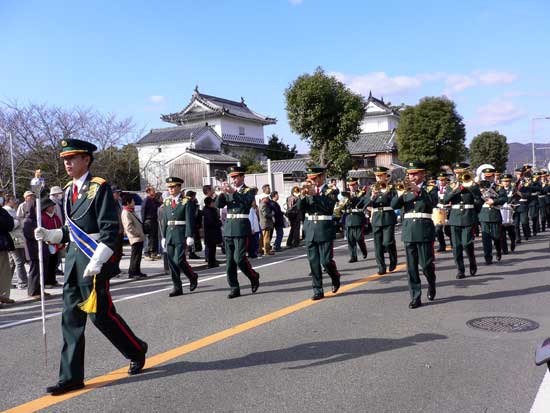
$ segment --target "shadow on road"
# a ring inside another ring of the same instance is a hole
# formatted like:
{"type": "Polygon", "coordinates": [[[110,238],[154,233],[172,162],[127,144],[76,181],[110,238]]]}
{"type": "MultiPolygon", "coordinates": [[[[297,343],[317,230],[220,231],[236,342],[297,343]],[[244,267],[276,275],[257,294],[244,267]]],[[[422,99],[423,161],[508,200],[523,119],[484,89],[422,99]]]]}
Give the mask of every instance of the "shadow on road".
{"type": "Polygon", "coordinates": [[[446,340],[447,336],[439,334],[420,333],[412,336],[395,339],[387,338],[364,338],[340,340],[311,342],[280,349],[251,353],[245,356],[231,359],[216,360],[205,362],[198,362],[180,361],[148,369],[140,376],[129,377],[109,384],[106,386],[149,380],[187,373],[202,371],[219,371],[284,363],[301,363],[301,365],[285,367],[289,370],[301,369],[342,362],[378,353],[417,345],[423,343],[438,340],[446,340]]]}

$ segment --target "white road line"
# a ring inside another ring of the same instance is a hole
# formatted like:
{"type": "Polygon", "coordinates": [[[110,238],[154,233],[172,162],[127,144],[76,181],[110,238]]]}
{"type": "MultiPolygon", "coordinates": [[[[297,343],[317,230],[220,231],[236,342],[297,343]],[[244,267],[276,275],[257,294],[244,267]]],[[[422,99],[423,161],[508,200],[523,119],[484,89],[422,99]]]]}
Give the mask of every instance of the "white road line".
{"type": "Polygon", "coordinates": [[[538,391],[532,407],[530,411],[532,413],[546,413],[550,412],[550,375],[547,369],[538,391]]]}
{"type": "MultiPolygon", "coordinates": [[[[173,287],[169,287],[143,293],[127,296],[112,301],[115,303],[125,301],[171,290],[173,287]]],[[[35,318],[26,319],[0,325],[0,330],[9,328],[30,323],[41,320],[41,317],[33,317],[35,318]]],[[[299,255],[253,267],[255,269],[259,269],[306,257],[307,253],[299,255]]],[[[225,272],[198,280],[199,283],[221,278],[226,276],[225,272]]],[[[47,319],[61,315],[62,311],[46,315],[47,319]]],[[[346,244],[333,248],[336,249],[340,249],[348,246],[346,244]]],[[[185,283],[181,284],[186,287],[189,283],[185,283]]],[[[373,238],[365,240],[370,242],[373,238]]],[[[122,287],[118,289],[124,289],[122,287]]]]}

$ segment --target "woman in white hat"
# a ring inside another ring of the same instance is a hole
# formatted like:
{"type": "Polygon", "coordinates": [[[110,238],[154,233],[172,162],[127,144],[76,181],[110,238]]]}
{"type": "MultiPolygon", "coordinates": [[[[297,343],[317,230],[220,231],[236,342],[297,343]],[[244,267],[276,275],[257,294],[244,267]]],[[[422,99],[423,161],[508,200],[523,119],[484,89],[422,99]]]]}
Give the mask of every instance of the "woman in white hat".
{"type": "Polygon", "coordinates": [[[49,199],[53,201],[55,205],[54,211],[56,216],[60,218],[61,222],[64,222],[63,201],[63,197],[64,193],[61,187],[59,186],[53,186],[50,190],[49,199]]]}

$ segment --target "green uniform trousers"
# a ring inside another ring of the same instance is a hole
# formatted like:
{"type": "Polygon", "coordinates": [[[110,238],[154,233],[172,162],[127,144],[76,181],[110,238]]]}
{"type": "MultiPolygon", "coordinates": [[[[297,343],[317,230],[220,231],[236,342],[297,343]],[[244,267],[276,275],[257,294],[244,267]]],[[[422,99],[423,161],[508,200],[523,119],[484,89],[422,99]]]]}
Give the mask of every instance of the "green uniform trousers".
{"type": "Polygon", "coordinates": [[[451,235],[453,254],[454,258],[459,274],[465,275],[464,257],[463,255],[465,251],[468,256],[471,272],[477,272],[477,265],[474,252],[474,241],[473,234],[474,228],[471,226],[450,226],[451,230],[451,235]]]}
{"type": "Polygon", "coordinates": [[[409,288],[412,302],[413,301],[421,300],[421,282],[419,274],[419,264],[422,269],[423,273],[426,277],[429,285],[435,288],[436,277],[435,273],[434,252],[433,242],[414,243],[410,243],[405,243],[405,247],[407,259],[407,269],[409,288]]]}
{"type": "Polygon", "coordinates": [[[237,275],[237,267],[242,271],[249,280],[256,280],[258,276],[257,272],[252,267],[246,255],[246,252],[248,248],[248,237],[239,237],[235,236],[233,237],[225,237],[226,270],[228,283],[230,287],[231,291],[240,291],[240,288],[237,275]]]}
{"type": "Polygon", "coordinates": [[[346,228],[346,234],[348,249],[350,255],[352,259],[357,259],[357,246],[358,244],[364,258],[368,257],[367,256],[367,249],[364,238],[364,225],[360,226],[351,226],[346,228]]]}
{"type": "Polygon", "coordinates": [[[529,208],[529,217],[531,218],[532,226],[532,232],[533,236],[536,236],[539,231],[539,206],[537,205],[530,205],[529,208]]]}
{"type": "Polygon", "coordinates": [[[341,277],[338,271],[334,260],[333,259],[333,241],[319,242],[311,241],[306,244],[309,263],[312,275],[312,283],[314,294],[323,293],[322,273],[321,266],[328,272],[333,284],[341,277]]]}
{"type": "MultiPolygon", "coordinates": [[[[63,297],[64,305],[62,315],[62,323],[63,345],[61,355],[59,382],[64,383],[76,383],[83,382],[84,378],[85,330],[88,315],[77,306],[90,296],[92,285],[78,285],[74,282],[68,281],[63,285],[63,297]]],[[[89,314],[91,321],[116,348],[128,359],[137,359],[143,354],[145,343],[136,336],[116,311],[109,290],[109,281],[98,281],[96,285],[97,301],[97,312],[89,314]]]]}
{"type": "Polygon", "coordinates": [[[197,275],[187,261],[186,256],[186,248],[185,244],[179,243],[175,245],[167,244],[167,250],[168,266],[169,266],[174,289],[177,290],[182,290],[181,271],[185,274],[190,281],[194,281],[198,277],[197,275]]]}
{"type": "Polygon", "coordinates": [[[373,226],[373,234],[375,254],[379,272],[386,272],[386,266],[384,253],[388,251],[390,263],[390,267],[394,268],[397,264],[397,254],[395,238],[395,225],[389,225],[385,226],[373,226]]]}
{"type": "Polygon", "coordinates": [[[495,249],[498,257],[502,256],[501,238],[502,240],[502,224],[495,222],[481,222],[482,240],[485,262],[492,262],[493,257],[492,254],[492,245],[494,242],[495,249]]]}

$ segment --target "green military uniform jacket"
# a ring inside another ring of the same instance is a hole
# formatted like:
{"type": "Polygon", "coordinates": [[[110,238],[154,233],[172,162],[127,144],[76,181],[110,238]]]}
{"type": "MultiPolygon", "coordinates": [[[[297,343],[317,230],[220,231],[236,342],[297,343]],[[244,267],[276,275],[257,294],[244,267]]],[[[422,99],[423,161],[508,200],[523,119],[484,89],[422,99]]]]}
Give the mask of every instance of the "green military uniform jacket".
{"type": "Polygon", "coordinates": [[[427,192],[423,185],[417,197],[413,192],[407,192],[400,196],[396,196],[392,199],[391,206],[395,209],[404,208],[402,235],[402,239],[404,243],[419,242],[433,242],[435,239],[435,227],[431,217],[421,218],[406,218],[406,213],[421,213],[431,215],[433,209],[437,202],[436,198],[427,192]]]}
{"type": "Polygon", "coordinates": [[[365,225],[366,219],[363,209],[365,206],[365,196],[360,190],[359,192],[350,194],[350,197],[345,206],[343,211],[346,215],[345,224],[346,228],[353,227],[359,227],[365,225]]]}
{"type": "Polygon", "coordinates": [[[482,206],[481,210],[478,215],[479,222],[483,222],[502,223],[502,216],[499,207],[507,202],[508,198],[506,190],[493,184],[491,186],[498,196],[495,198],[493,198],[494,202],[493,207],[487,207],[485,203],[482,206]]]}
{"type": "Polygon", "coordinates": [[[545,196],[543,199],[544,201],[544,205],[549,205],[550,203],[550,184],[548,183],[544,183],[546,184],[542,185],[542,194],[546,195],[545,196]]]}
{"type": "MultiPolygon", "coordinates": [[[[114,251],[119,228],[119,219],[115,206],[115,201],[110,187],[103,178],[94,177],[89,173],[80,189],[76,202],[72,204],[72,192],[73,180],[65,185],[65,215],[69,218],[83,231],[92,237],[98,244],[102,243],[114,251]]],[[[90,260],[71,239],[68,226],[62,226],[63,236],[61,243],[68,243],[65,264],[65,284],[74,273],[78,285],[88,285],[93,283],[93,277],[82,278],[84,271],[90,260]]],[[[108,280],[116,274],[116,265],[113,256],[112,258],[102,266],[101,273],[97,275],[97,282],[108,280]]]]}
{"type": "Polygon", "coordinates": [[[331,241],[335,239],[336,228],[332,220],[315,220],[315,216],[333,216],[334,207],[337,201],[338,190],[331,188],[326,184],[321,187],[318,195],[299,197],[296,207],[306,215],[304,223],[305,242],[324,242],[331,241]],[[314,218],[312,220],[308,219],[308,215],[314,218]]]}
{"type": "Polygon", "coordinates": [[[186,237],[193,237],[194,232],[196,211],[195,204],[189,201],[189,198],[181,194],[177,197],[175,209],[172,206],[172,196],[164,200],[164,205],[162,221],[162,235],[166,240],[166,245],[186,244],[186,237]]]}
{"type": "Polygon", "coordinates": [[[533,189],[534,193],[532,194],[534,198],[538,199],[537,200],[538,205],[540,208],[544,208],[546,204],[546,199],[544,187],[540,181],[538,181],[533,184],[536,185],[533,189]]]}
{"type": "Polygon", "coordinates": [[[516,208],[516,212],[521,213],[527,213],[529,209],[529,203],[531,199],[531,188],[530,186],[526,186],[522,184],[516,184],[515,188],[517,192],[519,192],[520,196],[518,200],[518,207],[516,208]],[[519,190],[517,188],[519,185],[519,190]]]}
{"type": "Polygon", "coordinates": [[[248,237],[251,233],[251,226],[250,221],[248,218],[255,196],[255,190],[252,189],[243,184],[239,189],[232,194],[224,193],[220,194],[216,200],[216,207],[221,209],[227,205],[227,214],[238,214],[243,216],[242,218],[227,218],[224,227],[224,237],[248,237]]]}
{"type": "Polygon", "coordinates": [[[367,206],[372,208],[371,217],[371,225],[374,227],[378,227],[392,225],[396,225],[397,221],[396,215],[393,209],[389,210],[386,208],[391,208],[393,199],[397,196],[397,192],[393,189],[389,189],[383,193],[379,192],[376,198],[372,198],[372,187],[370,187],[366,195],[366,200],[365,202],[367,206]]]}
{"type": "Polygon", "coordinates": [[[478,217],[477,215],[482,203],[480,189],[475,185],[470,186],[472,187],[460,189],[460,186],[454,190],[449,186],[442,201],[445,204],[451,203],[451,207],[448,220],[448,224],[452,226],[472,226],[478,224],[478,217]],[[473,207],[468,208],[471,204],[473,207]]]}

